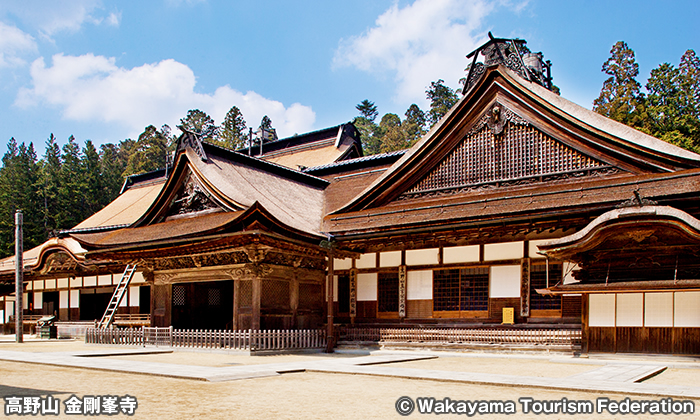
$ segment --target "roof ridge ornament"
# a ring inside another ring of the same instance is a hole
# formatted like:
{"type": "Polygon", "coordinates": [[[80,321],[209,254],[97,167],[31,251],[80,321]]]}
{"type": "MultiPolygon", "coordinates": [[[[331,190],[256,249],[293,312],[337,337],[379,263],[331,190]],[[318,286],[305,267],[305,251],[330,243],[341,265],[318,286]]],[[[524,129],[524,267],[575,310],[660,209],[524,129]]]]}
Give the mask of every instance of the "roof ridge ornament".
{"type": "Polygon", "coordinates": [[[551,61],[544,61],[542,52],[532,53],[526,45],[527,41],[516,38],[511,39],[503,38],[496,38],[489,32],[489,40],[466,56],[473,59],[466,69],[467,76],[459,81],[465,85],[462,91],[463,95],[476,83],[485,72],[486,68],[499,65],[503,65],[525,79],[538,84],[553,91],[551,72],[551,61]],[[483,62],[478,61],[479,55],[483,56],[483,62]]]}
{"type": "Polygon", "coordinates": [[[193,132],[188,130],[182,126],[177,126],[183,133],[178,140],[178,143],[176,149],[176,156],[181,150],[185,150],[188,146],[200,157],[202,161],[206,162],[208,159],[203,147],[201,138],[210,137],[216,129],[197,132],[193,132]]]}

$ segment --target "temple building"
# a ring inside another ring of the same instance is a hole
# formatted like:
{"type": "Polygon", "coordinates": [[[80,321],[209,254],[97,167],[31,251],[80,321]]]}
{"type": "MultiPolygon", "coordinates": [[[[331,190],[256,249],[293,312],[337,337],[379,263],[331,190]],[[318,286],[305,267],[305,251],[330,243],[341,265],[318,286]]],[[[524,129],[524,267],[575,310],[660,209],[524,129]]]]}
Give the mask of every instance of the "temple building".
{"type": "MultiPolygon", "coordinates": [[[[233,151],[206,143],[194,132],[180,136],[172,168],[130,177],[116,200],[76,227],[25,253],[26,314],[58,313],[61,321],[100,319],[126,266],[137,267],[118,315],[144,315],[151,325],[216,329],[285,329],[321,327],[327,321],[327,299],[333,299],[334,322],[349,325],[403,325],[496,326],[513,310],[513,328],[583,328],[584,350],[700,354],[700,156],[610,120],[554,94],[548,63],[526,49],[524,41],[493,38],[474,52],[461,99],[418,143],[408,150],[363,157],[358,131],[351,123],[233,151]]],[[[14,258],[0,261],[0,282],[13,282],[14,258]]],[[[9,295],[4,302],[4,321],[13,313],[9,295]]]]}

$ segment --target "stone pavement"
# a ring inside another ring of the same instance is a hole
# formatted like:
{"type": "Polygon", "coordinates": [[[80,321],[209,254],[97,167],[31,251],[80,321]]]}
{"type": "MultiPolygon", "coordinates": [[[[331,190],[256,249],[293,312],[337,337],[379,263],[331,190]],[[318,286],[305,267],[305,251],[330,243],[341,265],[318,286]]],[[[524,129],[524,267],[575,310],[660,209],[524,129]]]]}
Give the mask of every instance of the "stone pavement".
{"type": "MultiPolygon", "coordinates": [[[[435,353],[376,351],[367,356],[266,364],[218,367],[183,365],[167,363],[120,360],[101,356],[169,353],[172,349],[116,348],[105,347],[81,352],[34,352],[0,351],[0,360],[18,362],[152,375],[217,382],[264,377],[296,372],[315,372],[365,375],[501,386],[523,387],[647,396],[652,397],[700,398],[700,387],[652,384],[638,382],[665,369],[665,365],[642,363],[635,361],[616,360],[612,361],[579,359],[582,363],[603,365],[593,371],[561,378],[540,377],[408,368],[398,367],[394,363],[435,358],[435,353]]],[[[564,358],[567,363],[578,363],[576,358],[564,358]]],[[[560,356],[550,361],[555,363],[562,361],[560,356]]],[[[490,357],[485,355],[473,355],[469,357],[490,357]]],[[[520,355],[507,355],[516,358],[520,355]]]]}

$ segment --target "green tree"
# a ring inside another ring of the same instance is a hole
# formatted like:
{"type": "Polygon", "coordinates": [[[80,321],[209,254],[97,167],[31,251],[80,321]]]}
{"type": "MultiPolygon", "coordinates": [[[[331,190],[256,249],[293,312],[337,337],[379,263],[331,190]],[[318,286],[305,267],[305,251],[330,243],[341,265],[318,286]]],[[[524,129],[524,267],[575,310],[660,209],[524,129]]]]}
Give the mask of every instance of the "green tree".
{"type": "Polygon", "coordinates": [[[411,146],[421,138],[426,132],[425,128],[427,123],[425,114],[418,105],[412,103],[405,114],[405,119],[402,124],[409,146],[411,146]]]}
{"type": "Polygon", "coordinates": [[[37,160],[37,156],[32,143],[27,146],[23,143],[18,146],[14,138],[11,138],[2,160],[3,166],[0,172],[0,254],[4,257],[14,254],[14,214],[17,209],[22,209],[24,216],[24,237],[25,249],[29,249],[41,243],[45,239],[40,200],[40,196],[37,192],[39,173],[39,166],[37,160]]]}
{"type": "Polygon", "coordinates": [[[641,86],[636,79],[639,72],[639,67],[635,59],[634,51],[623,41],[619,41],[611,48],[611,55],[602,66],[602,71],[611,77],[605,80],[599,96],[594,102],[593,110],[612,119],[634,127],[642,127],[645,116],[643,106],[644,98],[640,91],[641,86]]]}
{"type": "Polygon", "coordinates": [[[431,127],[435,125],[457,102],[458,98],[454,90],[444,84],[444,79],[439,79],[439,80],[431,82],[431,86],[426,89],[426,96],[430,103],[430,108],[428,112],[427,119],[431,127]]]}
{"type": "Polygon", "coordinates": [[[45,153],[40,165],[39,181],[41,198],[43,202],[42,215],[45,236],[48,237],[52,231],[58,229],[56,217],[56,212],[60,210],[59,191],[62,161],[61,163],[61,150],[57,143],[54,135],[51,133],[45,145],[45,153]]]}
{"type": "Polygon", "coordinates": [[[126,167],[123,174],[124,176],[148,172],[165,167],[165,163],[167,140],[164,134],[154,126],[150,124],[139,137],[136,143],[131,149],[126,167]]]}
{"type": "Polygon", "coordinates": [[[399,116],[392,113],[388,113],[383,116],[379,126],[382,139],[380,147],[380,152],[385,153],[404,149],[408,147],[407,137],[405,132],[402,128],[402,124],[399,116]]]}
{"type": "Polygon", "coordinates": [[[353,119],[353,123],[360,133],[360,138],[362,145],[364,155],[371,155],[380,153],[381,143],[381,137],[379,134],[379,128],[377,124],[363,116],[358,116],[353,119]]]}
{"type": "Polygon", "coordinates": [[[103,198],[103,179],[101,169],[100,157],[98,152],[91,140],[87,140],[83,148],[81,164],[84,181],[84,188],[82,192],[83,198],[83,205],[82,218],[86,218],[98,211],[107,204],[103,198]]]}
{"type": "Polygon", "coordinates": [[[371,122],[374,122],[378,114],[377,108],[374,103],[365,98],[360,104],[356,105],[356,109],[359,111],[361,116],[365,118],[371,122]]]}
{"type": "Polygon", "coordinates": [[[205,138],[209,138],[214,135],[216,128],[214,120],[206,113],[198,109],[188,110],[187,116],[180,120],[180,126],[190,132],[197,133],[201,133],[205,135],[205,138]]]}
{"type": "Polygon", "coordinates": [[[247,146],[248,140],[248,133],[247,124],[239,108],[234,105],[227,113],[218,134],[217,141],[218,144],[224,147],[234,150],[240,149],[247,146]]]}
{"type": "Polygon", "coordinates": [[[85,175],[83,171],[81,149],[71,134],[67,143],[63,146],[61,159],[63,163],[61,167],[59,194],[59,202],[60,210],[56,213],[58,229],[68,229],[73,227],[82,221],[85,207],[84,198],[82,194],[85,190],[85,175]]]}
{"type": "Polygon", "coordinates": [[[262,118],[259,128],[265,130],[271,130],[272,128],[272,120],[266,115],[262,118]]]}
{"type": "Polygon", "coordinates": [[[100,145],[100,162],[102,182],[102,190],[103,204],[105,205],[111,202],[118,196],[124,181],[123,173],[128,162],[128,158],[124,158],[120,152],[119,146],[110,143],[100,145]]]}
{"type": "Polygon", "coordinates": [[[688,50],[681,59],[681,67],[677,68],[668,63],[663,63],[658,68],[653,69],[646,85],[648,93],[646,97],[645,108],[647,118],[645,119],[643,129],[650,134],[669,142],[694,151],[700,151],[700,116],[698,112],[698,97],[700,93],[698,78],[698,70],[700,66],[693,50],[688,50]]]}

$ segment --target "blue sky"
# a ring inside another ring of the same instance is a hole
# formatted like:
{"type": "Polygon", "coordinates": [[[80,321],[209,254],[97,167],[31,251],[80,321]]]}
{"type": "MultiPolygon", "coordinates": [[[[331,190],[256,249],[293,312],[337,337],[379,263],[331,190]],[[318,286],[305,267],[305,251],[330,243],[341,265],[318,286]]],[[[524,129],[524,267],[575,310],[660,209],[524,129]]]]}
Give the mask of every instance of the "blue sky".
{"type": "Polygon", "coordinates": [[[200,108],[220,123],[230,106],[240,107],[249,126],[258,127],[262,115],[269,115],[282,137],[347,122],[357,114],[354,106],[365,98],[375,102],[381,115],[390,111],[401,115],[414,102],[427,109],[424,91],[431,81],[441,78],[454,89],[468,62],[464,56],[486,40],[488,30],[498,37],[526,38],[529,47],[553,62],[552,74],[564,97],[589,108],[606,78],[600,69],[615,41],[625,40],[636,53],[642,85],[652,69],[664,61],[677,65],[685,49],[700,49],[700,33],[697,29],[700,1],[541,1],[436,0],[272,1],[168,0],[130,1],[98,0],[1,0],[0,5],[0,153],[4,153],[10,136],[21,142],[33,142],[41,156],[47,136],[53,132],[62,145],[72,133],[81,144],[88,138],[99,144],[134,138],[149,124],[175,126],[188,109],[200,108]]]}

